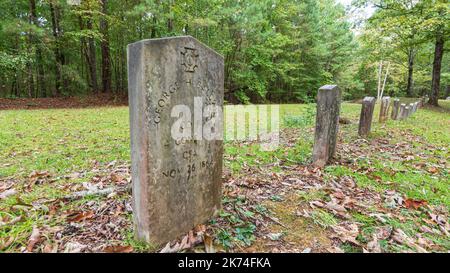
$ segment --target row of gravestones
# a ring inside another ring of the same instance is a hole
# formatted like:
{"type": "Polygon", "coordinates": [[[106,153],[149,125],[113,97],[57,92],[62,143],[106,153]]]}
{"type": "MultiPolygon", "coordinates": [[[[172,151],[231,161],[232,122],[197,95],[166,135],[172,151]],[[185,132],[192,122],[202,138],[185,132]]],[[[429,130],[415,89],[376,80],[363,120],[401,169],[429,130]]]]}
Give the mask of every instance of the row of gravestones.
{"type": "MultiPolygon", "coordinates": [[[[174,116],[173,109],[182,104],[183,109],[200,109],[200,113],[207,107],[212,105],[222,107],[224,100],[224,58],[191,36],[146,40],[128,45],[128,74],[130,115],[133,211],[134,226],[137,239],[156,245],[168,242],[189,231],[198,224],[205,223],[221,209],[222,187],[223,139],[185,139],[181,141],[174,140],[172,128],[174,116]],[[204,101],[205,105],[199,105],[198,101],[204,101]]],[[[315,138],[313,153],[313,164],[318,167],[323,167],[334,157],[338,133],[341,99],[341,92],[337,86],[328,85],[321,88],[318,93],[315,138]]],[[[193,114],[203,122],[211,121],[211,116],[198,113],[193,114]]],[[[191,123],[187,122],[185,126],[191,129],[191,123]]]]}
{"type": "MultiPolygon", "coordinates": [[[[373,97],[366,97],[363,99],[358,132],[360,136],[365,137],[369,135],[371,131],[374,109],[375,109],[376,99],[373,97]]],[[[406,104],[401,104],[399,99],[394,99],[392,106],[391,119],[396,120],[405,120],[417,112],[418,109],[424,105],[424,99],[414,103],[406,104]]],[[[387,121],[389,117],[389,111],[391,108],[391,97],[383,97],[381,101],[379,120],[380,123],[383,123],[387,121]]]]}

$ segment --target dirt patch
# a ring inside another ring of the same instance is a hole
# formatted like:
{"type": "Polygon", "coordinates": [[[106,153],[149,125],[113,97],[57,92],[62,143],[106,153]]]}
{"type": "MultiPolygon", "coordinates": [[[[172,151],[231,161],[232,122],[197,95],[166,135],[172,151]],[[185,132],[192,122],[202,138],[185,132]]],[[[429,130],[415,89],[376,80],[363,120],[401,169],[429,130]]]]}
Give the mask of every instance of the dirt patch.
{"type": "Polygon", "coordinates": [[[10,110],[23,109],[27,110],[38,109],[55,109],[78,108],[103,107],[108,106],[128,106],[128,100],[126,95],[111,95],[103,95],[79,97],[71,97],[49,98],[26,98],[8,99],[0,98],[0,110],[10,110]]]}
{"type": "Polygon", "coordinates": [[[272,202],[268,201],[264,205],[271,210],[283,226],[276,224],[268,225],[269,235],[262,238],[258,238],[252,247],[246,251],[253,252],[292,253],[311,252],[318,253],[330,251],[326,250],[332,248],[332,242],[329,238],[329,232],[323,229],[318,227],[310,221],[298,215],[299,203],[298,197],[293,193],[282,202],[272,202]],[[276,236],[281,236],[277,241],[276,236]]]}

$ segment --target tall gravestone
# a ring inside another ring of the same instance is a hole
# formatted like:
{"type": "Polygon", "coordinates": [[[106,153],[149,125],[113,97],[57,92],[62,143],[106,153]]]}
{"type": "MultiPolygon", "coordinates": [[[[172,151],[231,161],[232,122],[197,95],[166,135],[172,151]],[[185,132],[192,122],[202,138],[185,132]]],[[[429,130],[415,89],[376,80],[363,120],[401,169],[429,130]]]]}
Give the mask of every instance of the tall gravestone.
{"type": "Polygon", "coordinates": [[[390,103],[390,97],[383,97],[381,100],[381,104],[379,118],[379,122],[382,123],[386,122],[388,118],[389,109],[390,103]]]}
{"type": "Polygon", "coordinates": [[[222,118],[220,110],[223,105],[224,87],[224,58],[190,36],[159,39],[145,40],[128,45],[128,73],[130,112],[133,201],[133,212],[136,236],[140,240],[157,245],[168,242],[187,232],[197,225],[205,222],[217,213],[221,208],[223,147],[221,122],[222,118]]]}
{"type": "Polygon", "coordinates": [[[338,130],[339,128],[339,123],[341,100],[341,93],[338,87],[334,85],[326,85],[319,89],[317,97],[317,108],[315,134],[315,141],[313,151],[313,165],[319,167],[323,167],[334,157],[336,148],[338,130]]]}
{"type": "Polygon", "coordinates": [[[393,103],[392,111],[391,116],[391,117],[393,120],[397,120],[399,116],[400,106],[400,101],[399,99],[395,99],[393,103]]]}
{"type": "Polygon", "coordinates": [[[371,128],[373,116],[376,100],[374,97],[365,97],[362,103],[362,107],[360,117],[359,128],[358,132],[360,136],[364,137],[369,135],[371,128]]]}

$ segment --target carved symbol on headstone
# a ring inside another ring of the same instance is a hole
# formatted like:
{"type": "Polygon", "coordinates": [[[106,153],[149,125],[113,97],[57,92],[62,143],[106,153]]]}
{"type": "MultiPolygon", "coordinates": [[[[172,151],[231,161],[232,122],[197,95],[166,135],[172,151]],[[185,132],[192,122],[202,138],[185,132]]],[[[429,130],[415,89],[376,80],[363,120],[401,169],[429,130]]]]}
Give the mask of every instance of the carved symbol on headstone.
{"type": "Polygon", "coordinates": [[[197,54],[196,49],[192,48],[185,47],[185,51],[181,53],[183,57],[182,65],[185,66],[185,72],[194,73],[196,68],[198,67],[197,63],[197,59],[199,55],[197,54]]]}

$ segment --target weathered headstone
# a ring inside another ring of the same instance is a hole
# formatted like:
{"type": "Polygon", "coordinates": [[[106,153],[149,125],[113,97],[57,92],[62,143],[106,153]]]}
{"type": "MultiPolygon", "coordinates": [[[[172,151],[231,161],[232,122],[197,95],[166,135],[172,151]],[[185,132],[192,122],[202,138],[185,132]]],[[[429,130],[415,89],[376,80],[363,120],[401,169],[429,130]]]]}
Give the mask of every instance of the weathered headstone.
{"type": "Polygon", "coordinates": [[[187,232],[197,225],[205,222],[221,209],[223,147],[221,122],[224,91],[224,58],[193,38],[188,36],[159,39],[145,40],[128,45],[128,67],[130,114],[133,197],[133,213],[137,239],[156,245],[168,242],[187,232]]]}
{"type": "Polygon", "coordinates": [[[341,93],[338,87],[334,85],[326,85],[319,89],[317,97],[317,108],[315,134],[315,141],[313,151],[313,164],[318,167],[323,167],[334,157],[336,148],[337,136],[339,128],[339,123],[341,99],[341,93]]]}
{"type": "Polygon", "coordinates": [[[420,107],[419,102],[416,102],[415,105],[415,111],[416,113],[419,109],[419,105],[420,107]]]}
{"type": "Polygon", "coordinates": [[[414,112],[414,105],[415,104],[411,103],[410,102],[409,107],[408,117],[412,116],[414,112]]]}
{"type": "Polygon", "coordinates": [[[386,122],[388,118],[390,103],[390,97],[383,97],[381,100],[381,104],[379,118],[379,122],[382,123],[386,122]]]}
{"type": "Polygon", "coordinates": [[[400,120],[405,120],[406,118],[407,113],[406,110],[406,104],[401,104],[400,108],[400,112],[398,118],[400,120]]]}
{"type": "Polygon", "coordinates": [[[362,103],[362,107],[360,117],[359,128],[358,132],[360,136],[364,137],[369,135],[371,128],[373,116],[376,100],[374,97],[365,97],[362,103]]]}
{"type": "Polygon", "coordinates": [[[408,106],[406,106],[404,112],[404,116],[403,120],[405,120],[409,118],[410,116],[410,107],[408,106]]]}
{"type": "Polygon", "coordinates": [[[393,103],[392,111],[391,116],[391,117],[393,120],[397,120],[399,116],[400,106],[400,101],[399,99],[395,99],[393,103]]]}

